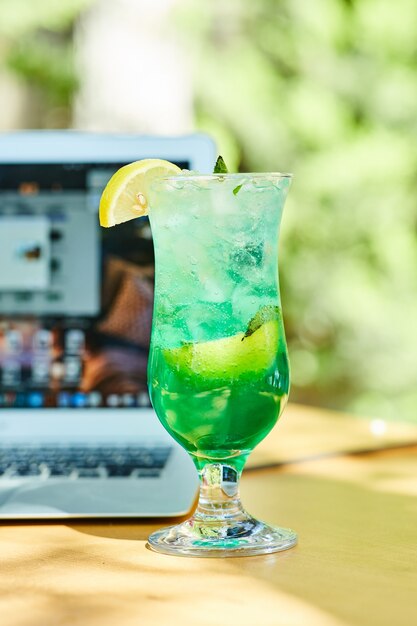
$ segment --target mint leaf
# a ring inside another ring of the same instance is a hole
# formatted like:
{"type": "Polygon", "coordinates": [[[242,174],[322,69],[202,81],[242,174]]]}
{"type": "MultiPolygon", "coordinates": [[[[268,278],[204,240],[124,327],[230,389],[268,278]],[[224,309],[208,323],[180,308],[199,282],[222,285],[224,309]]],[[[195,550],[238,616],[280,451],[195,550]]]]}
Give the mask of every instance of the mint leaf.
{"type": "Polygon", "coordinates": [[[236,195],[237,195],[237,194],[240,190],[242,188],[243,184],[241,184],[237,186],[233,189],[233,194],[236,195]]]}
{"type": "Polygon", "coordinates": [[[215,164],[213,172],[215,174],[226,174],[228,173],[228,169],[224,161],[223,157],[219,155],[215,164]]]}
{"type": "Polygon", "coordinates": [[[261,327],[265,323],[270,321],[279,319],[280,310],[278,306],[270,305],[266,305],[261,307],[255,315],[250,321],[242,341],[247,337],[251,335],[261,327]]]}

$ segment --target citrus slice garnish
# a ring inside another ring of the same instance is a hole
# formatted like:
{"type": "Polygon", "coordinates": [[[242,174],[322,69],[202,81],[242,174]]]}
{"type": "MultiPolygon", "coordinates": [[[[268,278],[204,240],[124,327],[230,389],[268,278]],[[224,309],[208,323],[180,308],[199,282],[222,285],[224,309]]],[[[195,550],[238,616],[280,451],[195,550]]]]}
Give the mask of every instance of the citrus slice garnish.
{"type": "Polygon", "coordinates": [[[237,379],[243,376],[254,376],[265,373],[272,367],[277,355],[279,338],[279,328],[277,320],[270,320],[261,325],[257,330],[248,336],[242,332],[232,336],[206,342],[188,343],[178,348],[164,350],[163,352],[166,363],[177,372],[192,378],[197,377],[208,381],[237,379]]]}
{"type": "Polygon", "coordinates": [[[178,174],[182,170],[177,166],[169,161],[158,159],[145,159],[128,164],[121,168],[111,177],[102,194],[99,209],[100,226],[110,227],[148,214],[148,193],[150,185],[156,178],[178,174]]]}

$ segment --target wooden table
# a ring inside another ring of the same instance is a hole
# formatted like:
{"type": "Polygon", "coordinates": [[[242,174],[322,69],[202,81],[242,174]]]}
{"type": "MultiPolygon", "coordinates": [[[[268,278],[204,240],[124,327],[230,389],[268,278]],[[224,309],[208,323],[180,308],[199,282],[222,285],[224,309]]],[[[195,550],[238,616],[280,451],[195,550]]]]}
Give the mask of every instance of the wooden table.
{"type": "Polygon", "coordinates": [[[201,626],[351,626],[415,626],[417,620],[417,426],[404,424],[384,424],[292,405],[286,410],[282,422],[253,455],[252,468],[245,473],[241,493],[250,512],[270,522],[293,528],[299,532],[300,545],[289,551],[268,556],[227,559],[191,559],[158,555],[145,548],[148,534],[167,521],[124,522],[3,523],[0,527],[0,626],[152,626],[194,624],[201,626]]]}

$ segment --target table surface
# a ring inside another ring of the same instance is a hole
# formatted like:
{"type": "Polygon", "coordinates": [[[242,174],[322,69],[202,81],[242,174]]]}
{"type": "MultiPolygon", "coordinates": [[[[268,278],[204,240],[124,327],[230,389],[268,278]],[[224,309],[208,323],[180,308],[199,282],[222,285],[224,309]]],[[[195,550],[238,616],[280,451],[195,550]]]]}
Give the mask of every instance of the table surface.
{"type": "Polygon", "coordinates": [[[196,623],[200,626],[230,625],[295,626],[411,626],[417,623],[417,425],[365,420],[290,404],[278,426],[257,449],[242,481],[242,498],[252,514],[273,523],[297,530],[300,544],[292,550],[266,556],[223,559],[192,559],[155,554],[146,548],[146,536],[155,529],[167,524],[167,520],[115,522],[4,522],[0,524],[0,613],[2,626],[158,626],[196,623]]]}

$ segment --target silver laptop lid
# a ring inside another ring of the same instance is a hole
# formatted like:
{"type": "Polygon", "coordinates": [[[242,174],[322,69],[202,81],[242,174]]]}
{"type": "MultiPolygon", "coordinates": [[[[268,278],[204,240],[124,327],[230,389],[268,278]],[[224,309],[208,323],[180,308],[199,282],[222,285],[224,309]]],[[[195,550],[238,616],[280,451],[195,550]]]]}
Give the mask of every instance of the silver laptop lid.
{"type": "Polygon", "coordinates": [[[166,158],[184,168],[210,172],[215,158],[214,143],[203,135],[176,138],[100,135],[75,132],[29,132],[3,134],[0,138],[0,410],[9,409],[117,409],[149,406],[146,377],[153,298],[153,248],[148,220],[144,218],[110,229],[99,229],[97,217],[98,204],[102,189],[114,171],[126,163],[146,157],[166,158]]]}

